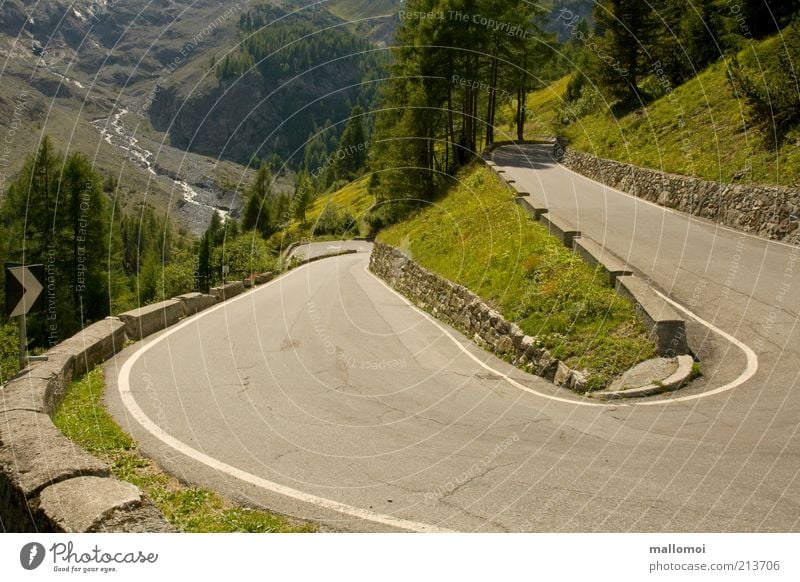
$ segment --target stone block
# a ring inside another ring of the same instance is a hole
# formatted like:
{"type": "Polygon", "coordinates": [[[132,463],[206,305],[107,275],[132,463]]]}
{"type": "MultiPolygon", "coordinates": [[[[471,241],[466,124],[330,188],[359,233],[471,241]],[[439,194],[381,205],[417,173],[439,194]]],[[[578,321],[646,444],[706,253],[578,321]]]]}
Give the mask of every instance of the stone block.
{"type": "Polygon", "coordinates": [[[70,441],[55,427],[47,414],[31,411],[10,411],[0,414],[0,470],[23,497],[29,499],[45,487],[55,482],[70,478],[89,475],[100,476],[108,476],[108,466],[85,452],[70,441]]]}
{"type": "MultiPolygon", "coordinates": [[[[74,358],[73,376],[80,376],[91,370],[97,365],[103,362],[122,349],[126,338],[126,324],[118,317],[108,317],[103,320],[92,324],[60,344],[57,349],[65,351],[74,358]]],[[[50,358],[50,351],[45,354],[50,358]]]]}
{"type": "Polygon", "coordinates": [[[240,281],[230,283],[210,289],[210,293],[219,301],[224,301],[240,294],[244,291],[244,284],[240,281]]]}
{"type": "Polygon", "coordinates": [[[554,384],[561,386],[567,386],[572,370],[568,366],[562,362],[558,361],[555,372],[553,380],[554,384]]]}
{"type": "Polygon", "coordinates": [[[515,202],[523,208],[534,220],[538,221],[542,215],[548,212],[548,209],[542,205],[535,204],[530,198],[529,196],[524,196],[520,195],[515,198],[515,202]]]}
{"type": "Polygon", "coordinates": [[[256,285],[261,285],[269,282],[274,279],[274,273],[270,272],[265,272],[267,273],[262,273],[255,276],[255,281],[256,285]]]}
{"type": "Polygon", "coordinates": [[[548,213],[538,216],[538,221],[548,228],[550,234],[558,239],[567,247],[573,249],[574,240],[582,235],[579,230],[566,222],[548,213]]]}
{"type": "Polygon", "coordinates": [[[651,339],[656,343],[658,354],[665,357],[673,357],[689,353],[685,321],[664,299],[657,295],[647,283],[638,277],[634,276],[621,276],[616,278],[616,289],[618,294],[631,300],[647,328],[651,339]]]}
{"type": "Polygon", "coordinates": [[[611,285],[614,286],[617,277],[632,275],[633,271],[626,263],[615,256],[603,246],[590,239],[584,238],[574,239],[574,250],[584,261],[593,266],[600,265],[605,273],[611,285]]]}
{"type": "Polygon", "coordinates": [[[61,531],[80,533],[93,531],[117,510],[133,508],[141,504],[142,495],[138,488],[131,484],[116,479],[91,476],[86,476],[61,481],[45,488],[41,493],[39,499],[39,510],[41,517],[61,531]]]}
{"type": "Polygon", "coordinates": [[[119,318],[125,323],[125,332],[128,338],[134,340],[139,340],[176,323],[183,317],[183,307],[180,301],[176,299],[170,299],[121,314],[119,318]]]}
{"type": "Polygon", "coordinates": [[[180,301],[183,311],[184,317],[188,317],[206,309],[216,304],[218,299],[212,295],[203,294],[196,292],[181,295],[175,298],[180,301]]]}

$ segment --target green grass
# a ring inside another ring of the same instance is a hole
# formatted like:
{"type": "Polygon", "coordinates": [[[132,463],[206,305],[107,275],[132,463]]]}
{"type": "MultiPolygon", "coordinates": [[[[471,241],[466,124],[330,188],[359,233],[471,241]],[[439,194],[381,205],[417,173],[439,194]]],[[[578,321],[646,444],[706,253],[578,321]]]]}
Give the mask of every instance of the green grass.
{"type": "MultiPolygon", "coordinates": [[[[559,134],[567,138],[573,148],[605,158],[677,174],[689,175],[726,183],[772,184],[796,187],[800,181],[800,128],[791,129],[779,149],[773,150],[766,146],[764,135],[747,125],[748,106],[734,92],[727,78],[727,61],[718,61],[692,79],[644,107],[617,119],[612,115],[609,104],[598,99],[597,109],[565,127],[557,125],[557,111],[563,104],[563,96],[569,77],[564,78],[543,89],[530,93],[528,103],[531,119],[526,126],[525,139],[534,139],[559,134]]],[[[744,64],[754,64],[757,55],[761,61],[780,39],[776,38],[755,42],[739,53],[738,60],[744,64]]],[[[642,85],[653,90],[658,84],[656,78],[645,79],[642,85]]],[[[508,122],[511,110],[502,112],[500,119],[508,122]]]]}
{"type": "Polygon", "coordinates": [[[306,212],[306,220],[304,225],[296,219],[285,229],[276,234],[270,239],[272,245],[276,248],[284,248],[291,242],[311,238],[318,240],[337,240],[359,236],[366,236],[369,230],[364,221],[367,212],[375,204],[375,199],[369,192],[369,177],[363,177],[334,192],[321,194],[310,204],[306,212]],[[351,230],[345,235],[335,235],[313,236],[314,226],[326,207],[333,204],[339,213],[349,212],[355,219],[358,227],[351,230]]]}
{"type": "Polygon", "coordinates": [[[287,518],[267,511],[238,506],[209,490],[185,485],[163,471],[151,460],[139,453],[136,442],[119,427],[103,406],[104,379],[102,370],[98,368],[73,383],[53,418],[54,423],[68,437],[81,447],[109,464],[114,476],[137,486],[151,499],[172,525],[184,532],[207,533],[240,532],[315,532],[314,525],[292,521],[287,518]]]}
{"type": "Polygon", "coordinates": [[[18,333],[16,325],[12,323],[0,324],[0,385],[4,384],[14,376],[19,370],[19,354],[18,333]]]}
{"type": "Polygon", "coordinates": [[[655,348],[629,302],[616,294],[600,271],[590,267],[566,248],[513,202],[512,196],[491,171],[482,167],[474,167],[465,171],[448,194],[408,220],[384,230],[377,239],[403,249],[423,266],[472,290],[522,328],[525,333],[536,337],[557,357],[572,367],[585,370],[590,374],[590,389],[596,389],[637,363],[655,356],[655,348]]]}
{"type": "MultiPolygon", "coordinates": [[[[617,120],[611,114],[607,107],[568,126],[562,132],[575,148],[607,158],[677,174],[691,175],[727,183],[752,183],[797,186],[800,182],[800,129],[791,130],[777,152],[768,148],[761,133],[747,125],[747,104],[736,96],[727,78],[727,62],[718,62],[665,96],[617,120]]],[[[759,51],[769,44],[753,44],[752,51],[759,51]]],[[[746,50],[740,56],[746,62],[749,54],[746,50]]]]}
{"type": "MultiPolygon", "coordinates": [[[[528,117],[525,124],[524,137],[531,140],[548,138],[554,136],[557,132],[555,123],[558,110],[562,103],[562,96],[566,90],[570,75],[564,77],[541,89],[528,94],[527,103],[528,117]]],[[[516,139],[516,127],[514,119],[516,103],[503,105],[498,112],[498,125],[503,132],[498,132],[498,139],[516,139]]]]}
{"type": "Polygon", "coordinates": [[[317,197],[309,207],[306,213],[306,225],[313,225],[322,213],[326,206],[334,203],[340,211],[348,210],[357,220],[364,218],[365,213],[374,205],[374,197],[370,195],[368,188],[369,178],[365,177],[351,183],[335,192],[317,197]]]}

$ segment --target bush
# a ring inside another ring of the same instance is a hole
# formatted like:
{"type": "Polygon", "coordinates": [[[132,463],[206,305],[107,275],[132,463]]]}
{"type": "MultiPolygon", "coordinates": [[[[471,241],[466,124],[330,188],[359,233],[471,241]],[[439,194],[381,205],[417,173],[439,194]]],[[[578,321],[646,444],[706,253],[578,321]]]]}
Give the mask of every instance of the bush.
{"type": "Polygon", "coordinates": [[[377,205],[370,209],[365,216],[364,221],[367,228],[367,237],[373,237],[383,229],[399,222],[410,215],[414,207],[404,202],[387,202],[377,205]]]}
{"type": "Polygon", "coordinates": [[[227,265],[229,269],[228,280],[244,279],[252,274],[275,270],[277,264],[276,259],[272,253],[268,244],[257,232],[247,231],[229,240],[222,246],[216,249],[214,255],[214,264],[218,266],[227,265]]]}
{"type": "Polygon", "coordinates": [[[332,203],[327,205],[321,213],[313,227],[313,234],[316,236],[320,236],[330,234],[335,234],[340,229],[340,220],[338,208],[335,204],[332,203]]]}

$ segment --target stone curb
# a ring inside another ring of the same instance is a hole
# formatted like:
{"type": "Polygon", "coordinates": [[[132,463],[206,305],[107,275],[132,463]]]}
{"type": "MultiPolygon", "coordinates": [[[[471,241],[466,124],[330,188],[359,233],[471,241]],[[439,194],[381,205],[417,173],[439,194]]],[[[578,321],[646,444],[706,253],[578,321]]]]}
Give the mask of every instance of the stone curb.
{"type": "MultiPolygon", "coordinates": [[[[566,222],[551,215],[546,207],[531,198],[517,195],[514,200],[535,220],[547,227],[549,232],[589,264],[593,266],[600,265],[618,294],[631,300],[648,328],[650,336],[656,343],[659,355],[672,357],[690,353],[685,322],[670,305],[655,293],[649,285],[634,275],[631,268],[593,240],[583,237],[581,231],[566,222]]],[[[485,164],[501,178],[505,182],[504,170],[499,169],[492,160],[484,160],[485,164]]]]}
{"type": "Polygon", "coordinates": [[[341,256],[358,253],[358,251],[354,249],[343,249],[345,250],[336,251],[313,257],[300,260],[296,263],[296,266],[299,267],[319,260],[341,256]]]}
{"type": "Polygon", "coordinates": [[[656,344],[659,355],[670,357],[688,354],[690,350],[688,345],[685,321],[662,297],[658,296],[646,282],[635,275],[625,275],[615,277],[615,287],[617,294],[631,300],[649,330],[650,337],[656,344]]]}
{"type": "Polygon", "coordinates": [[[539,216],[538,221],[548,228],[549,234],[559,239],[566,248],[573,249],[574,241],[582,236],[580,231],[564,221],[549,213],[542,212],[539,216]]]}
{"type": "MultiPolygon", "coordinates": [[[[0,388],[0,531],[19,532],[174,532],[175,530],[153,504],[134,486],[111,476],[108,466],[76,445],[57,429],[51,419],[73,378],[84,374],[122,349],[126,340],[139,340],[218,303],[214,296],[197,293],[190,293],[94,323],[46,352],[47,360],[33,363],[0,388]]],[[[242,281],[222,286],[220,296],[225,299],[237,295],[244,290],[242,281]]],[[[274,279],[273,273],[263,273],[252,278],[257,285],[274,279]]]]}
{"type": "Polygon", "coordinates": [[[603,246],[588,238],[583,237],[574,240],[574,244],[573,249],[584,261],[593,266],[600,266],[605,273],[609,281],[610,285],[615,286],[617,277],[633,275],[633,271],[625,262],[618,259],[603,246]]]}
{"type": "Polygon", "coordinates": [[[145,306],[120,314],[119,318],[125,323],[125,332],[128,339],[139,340],[176,323],[184,316],[184,309],[180,300],[176,299],[172,299],[145,306]]]}
{"type": "Polygon", "coordinates": [[[677,357],[678,363],[678,367],[676,371],[661,382],[654,384],[650,384],[643,387],[617,391],[597,391],[588,393],[588,396],[600,400],[608,400],[634,398],[650,396],[676,390],[682,387],[692,379],[694,361],[692,357],[687,355],[682,355],[677,357]]]}
{"type": "Polygon", "coordinates": [[[229,283],[216,287],[214,287],[209,290],[210,294],[216,298],[217,302],[221,302],[236,296],[244,292],[245,289],[243,281],[237,281],[229,283]]]}

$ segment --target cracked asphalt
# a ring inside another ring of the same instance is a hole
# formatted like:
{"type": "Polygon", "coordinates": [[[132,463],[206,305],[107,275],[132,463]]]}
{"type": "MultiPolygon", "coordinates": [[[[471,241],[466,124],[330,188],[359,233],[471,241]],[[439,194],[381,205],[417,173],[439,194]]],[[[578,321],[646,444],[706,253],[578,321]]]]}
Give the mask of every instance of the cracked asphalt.
{"type": "Polygon", "coordinates": [[[693,347],[703,356],[704,378],[677,393],[654,398],[660,404],[614,403],[592,406],[541,379],[524,374],[478,348],[460,334],[427,318],[365,270],[369,255],[361,253],[318,261],[126,349],[106,364],[107,405],[147,453],[184,480],[214,488],[240,501],[319,522],[324,529],[350,531],[401,531],[405,528],[369,518],[377,514],[456,531],[782,531],[800,530],[800,456],[797,339],[798,294],[793,286],[773,315],[774,298],[795,250],[728,231],[657,208],[583,182],[580,178],[553,164],[526,171],[524,156],[499,150],[496,158],[521,178],[540,184],[553,206],[573,204],[587,215],[582,227],[611,215],[606,242],[634,237],[620,253],[672,297],[756,350],[760,364],[753,378],[729,391],[684,402],[674,398],[703,394],[740,376],[746,361],[738,348],[696,322],[689,327],[693,347]],[[177,449],[142,426],[119,396],[119,371],[138,352],[129,374],[130,396],[153,423],[176,441],[236,469],[313,496],[371,512],[362,518],[254,484],[177,449]],[[615,219],[636,231],[615,234],[615,219]],[[536,393],[527,392],[504,380],[503,373],[536,393]],[[734,254],[738,256],[735,277],[729,279],[734,254]],[[584,200],[566,192],[596,197],[584,200]],[[662,232],[657,242],[644,240],[662,232]]]}

